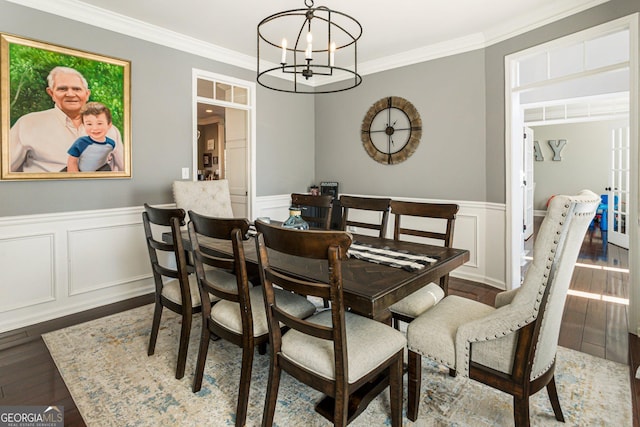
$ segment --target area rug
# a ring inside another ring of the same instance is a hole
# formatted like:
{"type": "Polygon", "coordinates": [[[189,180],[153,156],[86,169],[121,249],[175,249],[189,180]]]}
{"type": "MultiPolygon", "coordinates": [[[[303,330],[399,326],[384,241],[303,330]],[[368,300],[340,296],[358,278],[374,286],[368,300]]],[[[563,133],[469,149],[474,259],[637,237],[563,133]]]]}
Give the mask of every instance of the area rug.
{"type": "MultiPolygon", "coordinates": [[[[154,356],[146,356],[153,306],[149,305],[42,335],[46,344],[87,426],[221,426],[234,425],[241,352],[239,348],[221,340],[210,343],[201,392],[192,393],[191,386],[198,346],[200,321],[196,320],[191,336],[185,377],[177,381],[174,376],[181,318],[165,309],[154,356]]],[[[556,369],[556,383],[567,426],[632,426],[632,419],[628,366],[608,361],[564,348],[559,348],[556,369]]],[[[447,369],[423,359],[423,378],[419,419],[413,423],[406,418],[406,385],[405,383],[404,426],[513,426],[512,399],[507,395],[467,379],[449,377],[447,369]]],[[[273,426],[326,426],[332,424],[315,412],[313,407],[322,395],[283,373],[273,426]]],[[[260,426],[268,376],[268,355],[255,354],[247,422],[248,426],[260,426]]],[[[390,425],[388,389],[372,401],[367,409],[350,425],[371,427],[390,425]]],[[[535,426],[557,426],[546,392],[542,390],[531,399],[530,408],[531,423],[535,426]]]]}

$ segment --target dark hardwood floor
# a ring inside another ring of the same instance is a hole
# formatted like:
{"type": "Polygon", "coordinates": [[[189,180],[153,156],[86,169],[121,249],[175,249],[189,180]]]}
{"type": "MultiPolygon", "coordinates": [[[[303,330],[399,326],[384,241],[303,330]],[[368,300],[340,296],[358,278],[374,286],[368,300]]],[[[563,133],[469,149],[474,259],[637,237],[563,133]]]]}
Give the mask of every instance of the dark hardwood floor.
{"type": "MultiPolygon", "coordinates": [[[[559,340],[560,345],[610,360],[630,365],[631,391],[635,426],[640,427],[637,403],[640,399],[640,380],[635,379],[635,371],[640,363],[640,339],[627,332],[627,306],[624,300],[628,298],[628,274],[623,271],[628,268],[628,251],[604,242],[598,228],[588,231],[573,277],[565,308],[559,340]]],[[[81,426],[85,425],[42,339],[41,334],[153,302],[152,294],[0,334],[0,406],[11,405],[64,405],[66,426],[81,426]]],[[[497,289],[474,282],[451,278],[449,285],[450,293],[477,300],[489,304],[493,304],[497,289]]],[[[527,245],[530,250],[535,237],[527,245]]]]}

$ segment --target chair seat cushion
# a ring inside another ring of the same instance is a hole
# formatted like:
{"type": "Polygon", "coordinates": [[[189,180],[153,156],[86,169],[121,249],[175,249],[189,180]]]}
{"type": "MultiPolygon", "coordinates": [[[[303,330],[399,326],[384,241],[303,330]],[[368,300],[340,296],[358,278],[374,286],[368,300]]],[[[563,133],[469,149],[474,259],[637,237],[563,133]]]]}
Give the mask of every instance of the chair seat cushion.
{"type": "MultiPolygon", "coordinates": [[[[180,288],[179,279],[173,279],[163,284],[162,295],[169,300],[175,303],[182,305],[182,298],[180,288]]],[[[189,285],[191,297],[192,307],[199,307],[201,304],[201,300],[196,279],[195,274],[190,274],[188,277],[189,281],[189,285]]]]}
{"type": "Polygon", "coordinates": [[[430,358],[451,368],[456,369],[456,357],[455,346],[457,329],[463,324],[483,317],[496,310],[491,306],[472,300],[453,295],[449,295],[439,303],[411,322],[407,329],[408,349],[430,358]]]}
{"type": "MultiPolygon", "coordinates": [[[[345,312],[345,325],[347,344],[348,370],[348,383],[354,383],[380,365],[400,350],[404,349],[406,342],[404,334],[380,322],[349,312],[345,312]]],[[[327,379],[335,379],[335,374],[333,342],[306,335],[292,329],[284,334],[282,338],[282,356],[294,363],[327,379]]],[[[332,325],[331,310],[325,310],[313,316],[306,320],[314,323],[328,326],[332,325]]]]}
{"type": "MultiPolygon", "coordinates": [[[[206,276],[209,281],[213,282],[226,289],[235,289],[237,285],[236,276],[230,273],[220,270],[210,269],[205,272],[206,276]]],[[[178,304],[182,304],[182,301],[179,282],[176,278],[167,282],[163,286],[162,295],[169,300],[178,304]]],[[[201,306],[201,300],[196,276],[195,273],[188,275],[190,291],[192,302],[192,307],[197,307],[201,306]]],[[[220,299],[210,294],[210,298],[212,302],[220,299]]]]}
{"type": "Polygon", "coordinates": [[[435,283],[429,283],[429,284],[390,306],[390,311],[405,316],[415,318],[432,307],[444,298],[444,292],[440,286],[435,283]]]}
{"type": "MultiPolygon", "coordinates": [[[[224,300],[219,302],[212,307],[210,316],[212,320],[227,329],[238,334],[242,334],[242,322],[239,303],[224,300]]],[[[297,317],[305,318],[313,314],[316,308],[315,305],[304,297],[281,289],[274,289],[275,297],[278,305],[289,313],[297,317]]],[[[268,333],[268,328],[264,304],[263,288],[260,286],[249,289],[249,293],[253,322],[253,336],[257,337],[268,333]]]]}

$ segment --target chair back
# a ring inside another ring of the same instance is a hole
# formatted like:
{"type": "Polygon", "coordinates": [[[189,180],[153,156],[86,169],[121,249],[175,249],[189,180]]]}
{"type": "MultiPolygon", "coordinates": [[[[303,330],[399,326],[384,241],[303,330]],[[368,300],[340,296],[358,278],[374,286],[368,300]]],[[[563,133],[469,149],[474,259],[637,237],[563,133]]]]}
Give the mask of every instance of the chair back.
{"type": "Polygon", "coordinates": [[[203,307],[203,318],[208,319],[210,312],[210,295],[239,304],[243,313],[248,315],[242,316],[243,330],[252,335],[253,324],[251,314],[251,306],[249,298],[249,288],[243,241],[247,233],[250,224],[247,219],[219,218],[205,216],[189,210],[190,221],[188,227],[191,242],[199,289],[203,307]],[[208,269],[216,269],[236,275],[237,289],[232,289],[222,286],[209,278],[204,272],[208,269]],[[233,250],[233,257],[224,256],[202,246],[200,241],[204,238],[228,241],[233,250]]]}
{"type": "Polygon", "coordinates": [[[347,252],[352,240],[351,234],[339,231],[304,231],[287,229],[256,220],[256,247],[258,252],[259,272],[264,289],[266,311],[272,351],[276,353],[280,350],[282,334],[279,325],[282,324],[286,327],[314,337],[333,341],[335,356],[336,378],[346,378],[347,360],[347,352],[344,319],[344,309],[342,284],[341,261],[347,259],[347,252]],[[332,304],[332,326],[323,326],[292,316],[279,307],[274,295],[273,284],[298,294],[328,299],[332,304]],[[322,260],[328,262],[327,277],[323,280],[300,279],[300,276],[284,273],[271,266],[270,259],[276,252],[278,256],[293,256],[309,259],[322,260]]]}
{"type": "Polygon", "coordinates": [[[391,212],[395,216],[394,231],[394,240],[401,240],[401,235],[409,235],[438,240],[446,247],[451,247],[453,236],[456,217],[459,207],[457,204],[422,203],[416,202],[409,202],[392,200],[390,204],[391,212]],[[409,227],[401,221],[403,216],[407,216],[444,221],[437,221],[421,222],[420,228],[414,227],[409,227]]]}
{"type": "Polygon", "coordinates": [[[232,207],[229,188],[227,180],[208,180],[206,181],[174,181],[172,187],[174,199],[177,207],[182,209],[186,212],[191,211],[207,216],[223,218],[234,218],[232,207]]]}
{"type": "Polygon", "coordinates": [[[308,194],[291,193],[291,204],[293,205],[302,207],[301,214],[302,218],[313,227],[328,230],[330,229],[332,215],[333,197],[332,195],[320,195],[316,196],[308,194]]]}
{"type": "MultiPolygon", "coordinates": [[[[429,244],[434,240],[446,247],[451,247],[453,238],[456,215],[459,209],[458,204],[425,203],[400,201],[392,200],[390,204],[391,212],[394,216],[395,220],[394,225],[394,240],[401,240],[401,235],[414,236],[422,238],[430,239],[429,244]],[[420,227],[410,227],[403,223],[403,217],[408,217],[421,218],[426,220],[420,222],[420,227]]],[[[446,294],[448,294],[448,286],[449,276],[448,274],[440,278],[440,285],[446,294]]]]}
{"type": "Polygon", "coordinates": [[[379,230],[378,237],[385,237],[389,214],[389,206],[392,199],[386,198],[377,198],[359,197],[342,195],[339,200],[342,208],[342,213],[341,230],[348,231],[347,227],[350,226],[375,230],[379,230]],[[380,214],[378,222],[367,222],[350,219],[350,210],[357,210],[379,212],[380,214]]]}
{"type": "Polygon", "coordinates": [[[157,295],[162,295],[163,277],[179,279],[181,294],[181,301],[191,301],[191,295],[188,283],[188,256],[183,244],[180,227],[185,224],[185,210],[177,208],[156,208],[145,203],[142,215],[146,241],[157,295]],[[172,235],[172,243],[165,243],[160,236],[162,231],[166,231],[168,226],[172,235]],[[171,264],[170,259],[175,259],[175,267],[171,264]],[[157,227],[161,229],[153,231],[157,227]]]}
{"type": "Polygon", "coordinates": [[[536,237],[532,262],[526,273],[522,286],[518,290],[511,303],[523,313],[530,313],[536,320],[520,331],[514,366],[528,367],[531,371],[529,376],[532,380],[545,373],[555,360],[557,345],[565,301],[576,261],[587,229],[594,216],[601,199],[591,191],[585,190],[574,196],[556,196],[551,201],[544,220],[536,237]]]}

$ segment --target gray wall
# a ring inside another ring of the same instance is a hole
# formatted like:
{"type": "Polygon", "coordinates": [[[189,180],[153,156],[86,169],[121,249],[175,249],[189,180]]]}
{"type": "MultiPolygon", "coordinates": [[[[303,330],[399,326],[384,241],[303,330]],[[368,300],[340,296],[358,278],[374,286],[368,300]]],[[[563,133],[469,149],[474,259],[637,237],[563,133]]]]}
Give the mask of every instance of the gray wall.
{"type": "MultiPolygon", "coordinates": [[[[192,69],[196,68],[255,82],[254,72],[228,65],[106,30],[20,6],[0,0],[0,32],[16,35],[131,61],[132,157],[132,178],[108,180],[0,181],[0,216],[138,206],[146,202],[153,204],[171,202],[171,182],[181,178],[181,168],[192,165],[192,69]]],[[[313,151],[314,107],[312,97],[289,97],[258,87],[257,96],[257,196],[304,189],[312,182],[314,175],[313,151]]]]}
{"type": "Polygon", "coordinates": [[[626,126],[628,122],[617,120],[553,125],[533,127],[534,135],[534,140],[538,141],[544,161],[534,161],[534,180],[535,184],[534,209],[539,210],[546,210],[546,203],[551,195],[564,194],[574,194],[583,189],[589,189],[598,194],[604,193],[604,188],[608,185],[610,169],[611,141],[611,129],[626,126]],[[553,152],[547,141],[565,139],[567,143],[561,153],[562,161],[553,161],[553,152]]]}
{"type": "Polygon", "coordinates": [[[504,62],[507,55],[640,11],[640,0],[613,0],[586,11],[482,49],[406,67],[365,76],[361,86],[348,92],[316,96],[316,180],[335,180],[341,182],[340,192],[465,200],[504,203],[506,187],[505,168],[505,143],[504,62]],[[360,141],[359,128],[365,113],[373,102],[388,96],[400,96],[406,98],[416,106],[422,117],[424,128],[421,143],[415,154],[404,163],[390,166],[380,165],[368,157],[360,141]]]}
{"type": "Polygon", "coordinates": [[[482,50],[471,52],[366,76],[359,87],[350,91],[316,97],[316,175],[319,181],[328,180],[340,182],[340,192],[359,194],[386,195],[426,198],[458,199],[482,201],[486,198],[485,175],[484,56],[482,50]],[[365,114],[373,103],[387,96],[401,96],[414,104],[421,116],[423,129],[421,141],[415,153],[405,162],[394,165],[379,164],[365,153],[360,136],[360,127],[365,114]]]}

